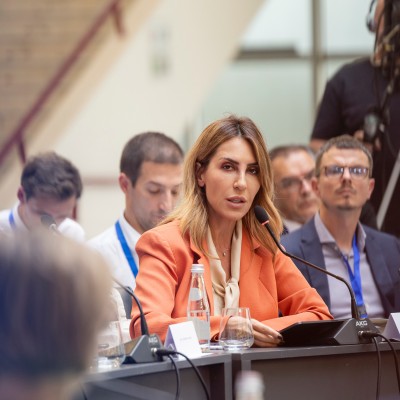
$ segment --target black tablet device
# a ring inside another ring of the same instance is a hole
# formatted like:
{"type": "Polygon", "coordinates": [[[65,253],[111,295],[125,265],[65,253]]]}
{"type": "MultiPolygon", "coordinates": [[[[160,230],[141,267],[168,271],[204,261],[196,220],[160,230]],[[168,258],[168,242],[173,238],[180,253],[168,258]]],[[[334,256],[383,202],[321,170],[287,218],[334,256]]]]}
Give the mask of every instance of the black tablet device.
{"type": "Polygon", "coordinates": [[[334,345],[338,344],[335,339],[335,335],[344,323],[344,320],[321,320],[319,321],[310,321],[298,322],[289,326],[289,327],[282,329],[280,332],[283,338],[282,346],[307,346],[330,345],[334,345]]]}

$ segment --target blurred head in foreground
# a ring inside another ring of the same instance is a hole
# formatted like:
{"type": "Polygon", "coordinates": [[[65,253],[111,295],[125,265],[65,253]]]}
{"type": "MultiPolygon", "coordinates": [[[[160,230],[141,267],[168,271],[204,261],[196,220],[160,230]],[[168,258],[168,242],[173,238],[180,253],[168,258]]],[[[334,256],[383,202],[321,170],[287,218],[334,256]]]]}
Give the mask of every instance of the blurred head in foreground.
{"type": "Polygon", "coordinates": [[[97,331],[107,323],[109,295],[111,288],[111,280],[108,269],[101,257],[77,243],[60,236],[55,236],[41,231],[41,235],[35,233],[16,235],[12,237],[0,237],[0,400],[42,399],[65,399],[75,380],[90,364],[95,348],[97,331]]]}

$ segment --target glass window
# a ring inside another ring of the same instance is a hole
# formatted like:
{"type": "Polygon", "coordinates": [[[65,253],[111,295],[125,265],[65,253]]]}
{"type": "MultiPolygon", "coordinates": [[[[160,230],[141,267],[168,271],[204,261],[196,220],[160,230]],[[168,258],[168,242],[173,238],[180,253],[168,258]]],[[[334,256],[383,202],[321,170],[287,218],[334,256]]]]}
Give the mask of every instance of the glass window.
{"type": "Polygon", "coordinates": [[[312,122],[312,101],[310,88],[312,76],[307,61],[298,60],[288,62],[272,61],[247,62],[242,61],[233,63],[220,77],[207,99],[202,110],[201,125],[204,126],[214,120],[220,118],[229,113],[251,117],[265,136],[269,147],[284,143],[289,143],[293,141],[304,143],[308,143],[312,122]]]}
{"type": "Polygon", "coordinates": [[[267,0],[262,6],[243,37],[242,48],[283,49],[293,49],[300,54],[310,53],[311,49],[311,9],[309,0],[267,0]]]}
{"type": "Polygon", "coordinates": [[[366,24],[366,19],[370,5],[370,0],[321,0],[321,10],[322,50],[330,55],[339,54],[337,53],[346,54],[353,53],[357,54],[362,53],[369,53],[372,51],[374,42],[374,34],[368,31],[366,24]]]}
{"type": "Polygon", "coordinates": [[[290,142],[308,143],[313,125],[316,111],[313,96],[315,87],[317,92],[317,102],[320,101],[326,82],[338,68],[360,56],[370,54],[373,48],[374,36],[366,27],[366,18],[369,10],[370,0],[320,0],[316,3],[312,0],[266,0],[244,35],[241,44],[241,50],[259,50],[258,59],[235,60],[223,72],[210,92],[196,120],[197,127],[202,127],[227,113],[232,113],[249,116],[256,122],[266,137],[269,147],[290,142]],[[318,59],[318,73],[314,74],[312,52],[312,7],[315,3],[320,10],[321,52],[318,59]]]}

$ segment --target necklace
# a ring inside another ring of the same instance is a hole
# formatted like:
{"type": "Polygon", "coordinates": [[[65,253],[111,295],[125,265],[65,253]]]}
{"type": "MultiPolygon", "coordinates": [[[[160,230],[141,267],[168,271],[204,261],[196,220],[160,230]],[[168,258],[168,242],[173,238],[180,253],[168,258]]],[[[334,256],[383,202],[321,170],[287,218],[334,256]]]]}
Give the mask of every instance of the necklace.
{"type": "Polygon", "coordinates": [[[223,252],[222,250],[222,255],[225,257],[230,250],[230,248],[225,249],[223,252]]]}

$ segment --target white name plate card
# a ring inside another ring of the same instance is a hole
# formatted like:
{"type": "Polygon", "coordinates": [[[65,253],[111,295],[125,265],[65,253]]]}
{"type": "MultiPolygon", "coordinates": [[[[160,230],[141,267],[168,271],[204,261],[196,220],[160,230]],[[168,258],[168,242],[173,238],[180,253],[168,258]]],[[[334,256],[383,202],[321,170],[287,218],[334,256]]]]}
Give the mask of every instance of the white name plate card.
{"type": "Polygon", "coordinates": [[[188,321],[180,323],[174,324],[169,326],[164,346],[169,350],[174,350],[182,353],[191,358],[201,357],[203,355],[193,323],[192,321],[188,321]]]}
{"type": "Polygon", "coordinates": [[[384,330],[383,335],[384,336],[389,339],[395,339],[400,340],[400,312],[396,312],[398,313],[391,313],[388,320],[384,330]]]}

